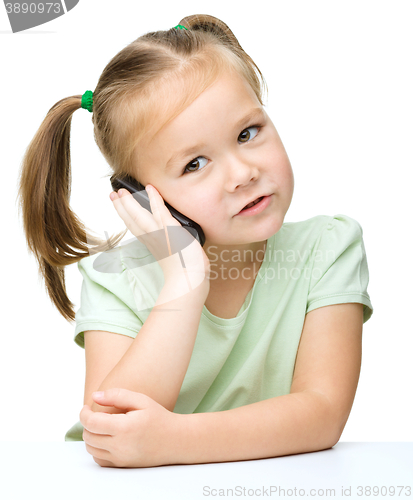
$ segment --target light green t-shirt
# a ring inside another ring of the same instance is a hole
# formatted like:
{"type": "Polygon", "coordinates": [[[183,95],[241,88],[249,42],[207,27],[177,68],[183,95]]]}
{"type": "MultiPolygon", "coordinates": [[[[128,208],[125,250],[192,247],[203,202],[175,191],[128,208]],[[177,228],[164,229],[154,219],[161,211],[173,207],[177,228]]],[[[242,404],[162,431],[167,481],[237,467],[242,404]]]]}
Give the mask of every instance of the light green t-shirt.
{"type": "MultiPolygon", "coordinates": [[[[236,317],[227,320],[215,316],[204,306],[191,359],[174,409],[175,413],[185,414],[228,410],[290,393],[296,357],[306,313],[323,306],[352,302],[364,304],[363,324],[372,316],[373,308],[367,290],[369,275],[362,228],[357,221],[345,215],[339,214],[334,216],[320,215],[304,221],[284,223],[280,230],[268,239],[264,258],[253,286],[236,317]]],[[[77,265],[83,277],[80,308],[76,314],[75,342],[84,349],[83,332],[89,330],[109,331],[135,338],[155,304],[164,283],[162,270],[143,244],[135,239],[130,244],[117,247],[109,252],[92,255],[81,260],[77,265]],[[105,262],[99,261],[94,261],[101,255],[105,262]]],[[[83,426],[78,421],[65,435],[65,441],[82,441],[83,426]]]]}

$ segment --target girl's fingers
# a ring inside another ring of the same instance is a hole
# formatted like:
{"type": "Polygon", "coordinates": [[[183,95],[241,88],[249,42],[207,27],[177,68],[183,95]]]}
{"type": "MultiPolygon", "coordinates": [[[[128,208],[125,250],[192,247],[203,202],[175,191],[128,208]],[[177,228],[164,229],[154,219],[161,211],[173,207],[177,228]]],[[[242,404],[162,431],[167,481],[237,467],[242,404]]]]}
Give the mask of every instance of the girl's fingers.
{"type": "Polygon", "coordinates": [[[108,437],[115,435],[121,422],[125,418],[125,414],[109,414],[102,412],[94,412],[88,405],[84,405],[79,415],[79,419],[85,431],[95,434],[104,435],[108,437]]]}
{"type": "MultiPolygon", "coordinates": [[[[148,194],[149,199],[152,213],[153,217],[157,223],[162,225],[163,226],[164,226],[162,218],[162,216],[160,208],[160,196],[157,190],[152,186],[146,186],[146,190],[148,194]]],[[[166,208],[164,204],[162,198],[162,203],[165,208],[166,208]]]]}
{"type": "Polygon", "coordinates": [[[153,186],[149,185],[147,191],[151,207],[152,214],[140,205],[131,194],[126,190],[119,190],[118,195],[119,197],[113,201],[116,209],[119,215],[124,221],[131,232],[136,236],[153,232],[159,229],[164,228],[169,225],[181,225],[172,216],[166,206],[163,199],[157,190],[153,186]]]}
{"type": "MultiPolygon", "coordinates": [[[[209,273],[209,261],[196,239],[172,216],[159,192],[151,185],[147,185],[147,191],[152,213],[142,207],[128,191],[122,196],[114,198],[113,202],[119,215],[124,221],[129,230],[143,243],[160,264],[166,277],[182,274],[182,260],[177,260],[168,261],[168,257],[182,250],[181,257],[185,259],[186,277],[186,286],[188,287],[188,276],[191,275],[190,285],[192,289],[200,285],[209,273]],[[189,245],[188,239],[192,240],[189,245]]],[[[123,189],[118,192],[122,194],[123,189]]]]}
{"type": "Polygon", "coordinates": [[[137,237],[141,235],[154,230],[155,228],[152,215],[137,202],[129,192],[127,192],[122,196],[118,196],[113,202],[118,214],[123,220],[130,231],[137,237]]]}
{"type": "Polygon", "coordinates": [[[156,188],[151,185],[147,185],[146,189],[148,193],[149,199],[151,205],[151,209],[153,217],[157,223],[159,229],[162,227],[166,227],[169,225],[180,225],[179,222],[174,219],[165,204],[164,200],[156,188]]]}
{"type": "Polygon", "coordinates": [[[97,458],[107,460],[110,458],[112,458],[112,454],[107,450],[102,448],[95,447],[86,442],[85,441],[85,446],[87,451],[92,455],[97,458]]]}
{"type": "MultiPolygon", "coordinates": [[[[108,435],[104,435],[96,434],[92,433],[86,429],[84,429],[82,434],[83,440],[88,445],[96,449],[105,450],[109,450],[110,445],[112,436],[108,435]]],[[[96,455],[99,458],[107,458],[105,457],[96,455]]]]}
{"type": "Polygon", "coordinates": [[[115,467],[114,463],[113,463],[110,461],[99,459],[95,457],[93,457],[94,461],[99,465],[102,467],[115,467]]]}
{"type": "Polygon", "coordinates": [[[181,245],[175,240],[182,238],[173,231],[171,226],[178,226],[187,236],[188,234],[178,221],[172,216],[165,204],[162,197],[154,187],[149,186],[147,190],[152,213],[141,206],[139,202],[126,190],[119,190],[119,196],[113,199],[113,203],[119,215],[123,220],[130,231],[139,241],[145,245],[157,261],[163,261],[166,257],[171,256],[175,250],[171,249],[181,245]]]}

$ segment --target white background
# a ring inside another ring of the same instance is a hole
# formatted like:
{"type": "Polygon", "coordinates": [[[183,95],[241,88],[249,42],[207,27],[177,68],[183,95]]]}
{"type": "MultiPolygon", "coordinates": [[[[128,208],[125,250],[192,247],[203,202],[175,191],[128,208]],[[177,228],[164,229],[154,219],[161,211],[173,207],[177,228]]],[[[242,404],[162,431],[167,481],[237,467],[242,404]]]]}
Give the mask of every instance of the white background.
{"type": "MultiPolygon", "coordinates": [[[[1,108],[0,121],[2,187],[1,191],[2,333],[0,360],[2,440],[35,441],[62,441],[67,430],[77,421],[83,404],[85,366],[84,351],[73,342],[74,328],[54,308],[38,276],[35,258],[28,252],[16,203],[18,174],[23,154],[48,110],[60,99],[94,89],[105,65],[116,53],[143,33],[173,27],[186,15],[208,13],[224,20],[263,72],[269,87],[267,110],[277,128],[289,156],[295,176],[295,191],[285,222],[304,220],[317,215],[347,214],[362,225],[370,275],[369,292],[374,309],[373,317],[364,325],[362,371],[354,405],[341,441],[413,441],[412,386],[412,284],[411,255],[413,98],[411,1],[334,1],[330,0],[188,1],[83,0],[63,17],[25,32],[12,34],[4,6],[0,5],[1,108]]],[[[125,228],[110,201],[109,167],[95,144],[90,113],[81,109],[73,115],[71,136],[72,176],[71,208],[87,226],[102,237],[105,230],[112,234],[125,228]]],[[[75,264],[66,269],[67,291],[76,311],[80,306],[81,276],[75,264]]]]}

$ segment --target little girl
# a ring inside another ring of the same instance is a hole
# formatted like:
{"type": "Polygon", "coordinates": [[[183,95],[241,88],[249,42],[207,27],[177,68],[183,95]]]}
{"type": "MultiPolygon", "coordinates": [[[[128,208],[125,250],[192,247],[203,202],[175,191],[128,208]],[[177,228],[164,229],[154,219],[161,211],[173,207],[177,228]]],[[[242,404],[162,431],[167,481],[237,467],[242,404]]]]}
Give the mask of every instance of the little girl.
{"type": "Polygon", "coordinates": [[[301,222],[283,222],[293,196],[294,179],[289,159],[275,127],[263,106],[264,79],[252,59],[246,54],[227,25],[213,16],[195,15],[184,18],[172,29],[145,34],[120,51],[106,66],[94,91],[60,100],[50,110],[26,152],[21,172],[19,193],[28,247],[36,256],[51,299],[65,319],[76,322],[74,341],[85,350],[86,370],[84,402],[79,421],[66,433],[66,441],[83,440],[94,461],[104,467],[133,467],[245,460],[316,451],[332,447],[340,438],[351,409],[360,373],[362,326],[374,312],[367,290],[369,278],[362,228],[357,221],[345,215],[320,215],[301,222]],[[128,228],[106,242],[91,236],[70,208],[70,130],[72,113],[82,107],[91,112],[96,142],[113,170],[113,179],[127,176],[145,186],[152,210],[148,212],[126,188],[110,194],[113,206],[128,228]],[[189,233],[171,214],[165,203],[198,224],[206,237],[203,244],[194,237],[177,252],[172,251],[170,237],[177,230],[182,242],[189,233]],[[80,308],[75,314],[65,289],[64,267],[76,262],[83,277],[80,308]],[[134,235],[133,243],[116,246],[128,229],[134,235]],[[169,253],[161,256],[162,241],[169,253]]]}

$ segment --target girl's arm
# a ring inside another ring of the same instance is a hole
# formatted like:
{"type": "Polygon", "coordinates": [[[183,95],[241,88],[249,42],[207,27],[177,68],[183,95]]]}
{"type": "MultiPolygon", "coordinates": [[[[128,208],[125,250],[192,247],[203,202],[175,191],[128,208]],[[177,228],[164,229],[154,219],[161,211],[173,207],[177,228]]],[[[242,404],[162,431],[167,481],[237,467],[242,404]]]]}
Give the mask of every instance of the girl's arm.
{"type": "Polygon", "coordinates": [[[339,440],[349,416],[357,388],[361,365],[363,314],[363,303],[346,303],[322,307],[307,313],[299,346],[290,394],[277,397],[229,410],[218,412],[180,415],[182,428],[180,444],[172,463],[183,463],[188,464],[256,459],[316,451],[332,447],[339,440]]]}
{"type": "Polygon", "coordinates": [[[110,415],[93,413],[85,406],[80,416],[86,430],[84,437],[88,451],[99,465],[114,467],[142,467],[172,464],[190,464],[258,459],[317,451],[332,447],[338,442],[350,413],[356,390],[361,366],[361,348],[363,317],[363,303],[347,303],[322,307],[307,313],[301,338],[290,393],[233,409],[215,412],[184,414],[171,413],[146,396],[128,391],[107,390],[99,401],[127,411],[125,415],[110,415]]]}
{"type": "Polygon", "coordinates": [[[146,395],[124,390],[113,389],[103,392],[102,397],[94,396],[99,402],[121,408],[127,413],[122,415],[110,415],[93,412],[86,406],[81,411],[80,418],[85,429],[83,435],[87,450],[94,458],[95,462],[104,467],[147,467],[177,464],[191,464],[258,459],[320,450],[332,447],[338,440],[334,413],[325,398],[316,392],[301,392],[273,398],[234,409],[217,412],[186,414],[171,413],[146,395]]]}
{"type": "Polygon", "coordinates": [[[171,456],[171,464],[191,464],[234,461],[269,458],[294,454],[312,452],[330,448],[336,444],[339,438],[337,424],[332,410],[323,396],[315,392],[299,392],[273,398],[233,409],[219,412],[179,415],[182,419],[182,428],[180,445],[171,456]]]}
{"type": "MultiPolygon", "coordinates": [[[[138,238],[143,236],[146,245],[161,267],[164,275],[164,285],[150,314],[135,339],[122,357],[106,376],[98,387],[93,387],[87,383],[88,390],[103,390],[113,388],[122,388],[145,394],[167,409],[173,411],[190,361],[204,304],[210,290],[209,275],[209,260],[202,248],[195,239],[178,253],[172,254],[170,239],[173,235],[173,247],[183,242],[188,242],[188,234],[178,221],[174,219],[166,207],[160,193],[152,186],[146,185],[151,205],[152,213],[145,209],[124,189],[111,193],[111,198],[118,213],[134,236],[138,238]],[[186,264],[183,268],[181,257],[186,264]],[[168,248],[166,253],[165,242],[168,248]]],[[[102,345],[94,343],[92,347],[94,361],[92,369],[95,373],[90,374],[90,366],[86,371],[87,377],[89,372],[91,379],[96,378],[97,369],[104,373],[104,366],[96,361],[97,353],[102,350],[102,345]]],[[[117,408],[106,407],[93,403],[92,410],[108,413],[121,413],[117,408]]],[[[119,359],[119,350],[109,357],[119,359]]],[[[90,400],[90,395],[85,394],[85,401],[90,400]]]]}
{"type": "MultiPolygon", "coordinates": [[[[190,361],[204,304],[209,291],[209,283],[206,279],[205,284],[177,298],[177,283],[167,280],[149,316],[126,352],[123,356],[98,387],[91,388],[100,391],[112,388],[122,388],[141,393],[146,394],[167,409],[173,411],[190,361]]],[[[106,407],[93,403],[92,411],[103,411],[107,413],[120,413],[121,411],[112,407],[106,407]]]]}

